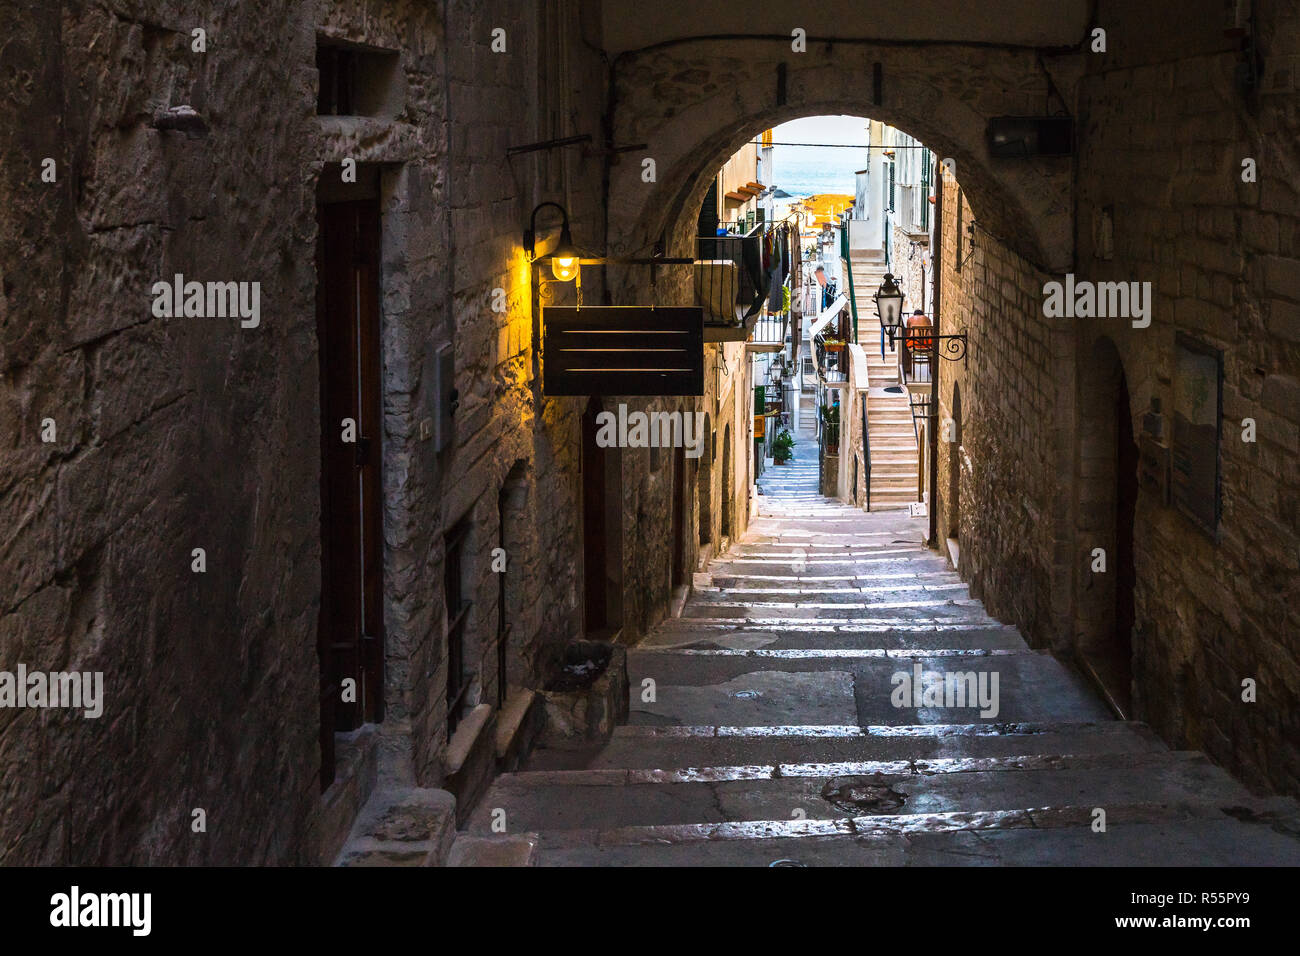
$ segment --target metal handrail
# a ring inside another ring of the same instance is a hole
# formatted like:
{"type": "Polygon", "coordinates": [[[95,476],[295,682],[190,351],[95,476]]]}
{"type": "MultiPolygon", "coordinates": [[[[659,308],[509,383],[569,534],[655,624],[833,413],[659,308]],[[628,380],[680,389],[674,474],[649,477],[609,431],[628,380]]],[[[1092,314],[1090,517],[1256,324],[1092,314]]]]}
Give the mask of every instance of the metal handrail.
{"type": "Polygon", "coordinates": [[[872,468],[870,446],[868,410],[868,392],[864,390],[861,395],[862,430],[863,438],[865,478],[865,510],[871,511],[871,474],[872,468]]]}
{"type": "Polygon", "coordinates": [[[853,326],[853,341],[858,343],[858,315],[852,273],[851,249],[849,239],[849,229],[846,220],[841,220],[841,259],[844,264],[844,270],[848,279],[848,286],[853,326]]]}

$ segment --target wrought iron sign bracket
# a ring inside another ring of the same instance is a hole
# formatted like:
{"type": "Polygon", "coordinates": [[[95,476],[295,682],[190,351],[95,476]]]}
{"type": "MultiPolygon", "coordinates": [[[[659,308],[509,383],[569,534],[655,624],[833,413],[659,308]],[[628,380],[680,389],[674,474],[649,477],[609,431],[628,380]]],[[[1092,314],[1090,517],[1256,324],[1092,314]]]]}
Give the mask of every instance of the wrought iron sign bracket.
{"type": "MultiPolygon", "coordinates": [[[[911,351],[914,356],[927,356],[934,355],[952,361],[961,361],[965,365],[968,348],[968,337],[966,332],[947,335],[935,335],[926,327],[922,326],[904,330],[901,340],[911,351]],[[919,341],[935,343],[927,348],[918,348],[913,343],[919,341]]],[[[893,344],[891,336],[891,348],[893,344]]]]}

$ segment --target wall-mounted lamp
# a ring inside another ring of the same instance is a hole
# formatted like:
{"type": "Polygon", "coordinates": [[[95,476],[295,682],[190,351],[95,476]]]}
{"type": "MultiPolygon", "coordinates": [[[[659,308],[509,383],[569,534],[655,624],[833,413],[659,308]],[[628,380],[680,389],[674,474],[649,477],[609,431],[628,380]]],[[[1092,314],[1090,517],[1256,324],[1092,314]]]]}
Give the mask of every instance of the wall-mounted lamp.
{"type": "Polygon", "coordinates": [[[891,351],[893,350],[895,338],[902,324],[901,310],[904,294],[890,273],[886,273],[880,286],[873,297],[875,302],[882,331],[888,335],[891,351]]]}
{"type": "Polygon", "coordinates": [[[973,219],[968,222],[966,227],[967,237],[967,250],[961,260],[961,265],[964,266],[974,254],[976,243],[976,221],[973,219]]]}
{"type": "Polygon", "coordinates": [[[563,215],[559,242],[549,255],[553,275],[560,281],[570,281],[578,276],[580,268],[580,254],[576,249],[572,240],[567,210],[558,203],[549,201],[538,204],[531,213],[529,228],[524,232],[524,246],[527,250],[531,261],[535,260],[536,232],[536,218],[539,211],[548,206],[556,208],[563,215]]]}

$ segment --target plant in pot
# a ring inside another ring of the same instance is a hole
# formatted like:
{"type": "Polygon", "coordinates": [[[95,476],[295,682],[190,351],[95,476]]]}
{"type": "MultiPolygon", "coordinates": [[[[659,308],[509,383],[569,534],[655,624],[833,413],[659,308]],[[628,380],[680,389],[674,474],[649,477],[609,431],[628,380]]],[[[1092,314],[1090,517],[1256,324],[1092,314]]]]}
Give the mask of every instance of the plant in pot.
{"type": "Polygon", "coordinates": [[[792,458],[795,441],[788,429],[783,429],[777,436],[773,443],[773,458],[777,465],[785,464],[792,458]]]}

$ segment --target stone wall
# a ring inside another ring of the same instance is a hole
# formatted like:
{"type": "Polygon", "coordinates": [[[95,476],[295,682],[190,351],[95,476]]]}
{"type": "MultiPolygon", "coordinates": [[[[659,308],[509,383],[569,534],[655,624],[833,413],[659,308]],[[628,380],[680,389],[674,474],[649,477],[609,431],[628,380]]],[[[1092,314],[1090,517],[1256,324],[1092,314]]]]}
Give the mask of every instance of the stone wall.
{"type": "Polygon", "coordinates": [[[104,714],[94,721],[62,711],[0,709],[0,857],[9,863],[312,862],[318,789],[316,613],[319,584],[318,383],[315,355],[312,185],[313,29],[296,4],[160,3],[6,4],[0,30],[8,39],[0,99],[0,160],[12,178],[0,218],[0,374],[0,511],[6,531],[0,557],[0,657],[3,667],[104,672],[104,714]],[[180,272],[188,279],[260,282],[260,326],[242,329],[238,319],[155,318],[151,285],[180,272]],[[150,128],[155,108],[193,105],[212,128],[203,141],[150,128]],[[40,180],[44,157],[55,159],[56,182],[40,180]],[[205,549],[206,573],[191,572],[194,548],[205,549]],[[192,51],[194,28],[206,30],[207,53],[192,51]],[[191,830],[194,809],[206,810],[206,833],[191,830]],[[41,440],[45,418],[57,428],[52,441],[41,440]],[[276,50],[277,68],[267,69],[266,50],[276,50]]]}
{"type": "Polygon", "coordinates": [[[1150,486],[1141,487],[1136,508],[1133,715],[1150,722],[1172,746],[1202,750],[1255,786],[1300,793],[1297,720],[1300,677],[1296,591],[1300,562],[1297,457],[1300,452],[1300,258],[1300,193],[1296,186],[1298,14],[1269,6],[1256,27],[1264,63],[1258,92],[1247,96],[1235,84],[1241,56],[1222,32],[1235,24],[1220,3],[1165,10],[1185,27],[1137,45],[1121,40],[1140,33],[1150,13],[1104,2],[1098,10],[1114,53],[1089,56],[1076,103],[1079,136],[1077,280],[1152,283],[1151,325],[1137,329],[1127,317],[1046,319],[1042,285],[1064,277],[1010,251],[1005,237],[988,228],[982,203],[963,198],[964,220],[977,220],[975,247],[957,272],[957,184],[944,184],[941,331],[970,333],[968,361],[942,365],[941,417],[951,420],[960,391],[960,445],[939,441],[937,502],[940,537],[959,525],[961,572],[995,616],[1020,626],[1030,641],[1087,660],[1115,629],[1115,578],[1092,570],[1093,548],[1117,555],[1114,401],[1123,378],[1135,437],[1158,402],[1168,444],[1174,404],[1176,337],[1181,332],[1224,353],[1220,454],[1222,515],[1216,536],[1206,535],[1150,486]],[[1257,681],[1259,703],[1242,702],[1242,681],[1257,681]],[[1241,181],[1245,158],[1256,160],[1258,182],[1241,181]],[[1257,441],[1242,441],[1244,419],[1256,423],[1257,441]]]}
{"type": "MultiPolygon", "coordinates": [[[[347,157],[381,171],[386,693],[379,774],[387,780],[437,786],[444,777],[446,654],[442,532],[472,513],[465,563],[473,698],[496,704],[497,579],[490,569],[500,490],[510,480],[511,678],[526,686],[544,681],[553,648],[579,633],[578,400],[538,400],[532,358],[532,284],[520,244],[529,210],[544,198],[564,201],[582,241],[601,246],[601,156],[573,151],[506,159],[506,147],[600,126],[600,99],[573,95],[603,82],[598,56],[545,44],[586,14],[575,4],[393,4],[359,0],[312,7],[158,3],[66,6],[63,16],[28,3],[4,26],[32,55],[7,60],[0,151],[7,169],[26,170],[2,216],[4,298],[0,299],[0,452],[6,461],[0,503],[6,522],[0,637],[5,667],[105,671],[106,713],[97,721],[5,708],[0,715],[0,855],[10,862],[317,862],[319,842],[317,621],[320,582],[319,412],[313,255],[317,185],[347,157]],[[316,35],[398,53],[400,98],[390,116],[316,118],[316,35]],[[153,317],[149,287],[178,272],[197,279],[260,281],[262,323],[153,317]],[[438,455],[419,428],[432,415],[434,350],[453,347],[459,397],[453,448],[438,455]],[[211,127],[202,141],[150,128],[155,108],[191,104],[211,127]],[[191,832],[191,809],[207,810],[207,834],[191,832]],[[206,549],[207,573],[191,573],[192,548],[206,549]],[[44,156],[56,159],[57,182],[39,180],[44,156]],[[207,52],[191,50],[191,29],[206,30],[207,52]],[[506,29],[507,51],[490,51],[495,27],[506,29]],[[58,439],[41,442],[44,419],[54,419],[58,439]],[[520,83],[547,70],[559,83],[520,83]],[[506,312],[493,311],[496,289],[505,289],[506,312]],[[276,780],[272,789],[231,781],[276,780]],[[557,114],[574,128],[555,132],[557,114]]],[[[588,294],[602,295],[599,274],[588,279],[588,294]]]]}
{"type": "Polygon", "coordinates": [[[1069,439],[1070,423],[1059,418],[1063,400],[1068,394],[1071,370],[1061,353],[1060,338],[1069,334],[1044,317],[1041,302],[1044,274],[979,225],[981,212],[962,197],[961,266],[958,270],[958,183],[945,174],[943,185],[941,272],[940,334],[968,334],[966,359],[940,362],[937,510],[939,536],[959,539],[961,575],[996,618],[1021,627],[1028,639],[1040,645],[1054,643],[1062,615],[1060,582],[1069,565],[1057,544],[1064,532],[1059,526],[1069,458],[1060,449],[1069,439]],[[973,216],[977,224],[974,250],[970,248],[965,226],[973,216]]]}
{"type": "Polygon", "coordinates": [[[1216,542],[1146,489],[1139,502],[1135,540],[1138,578],[1135,654],[1138,712],[1175,746],[1201,749],[1251,783],[1295,794],[1300,790],[1300,500],[1300,160],[1300,11],[1288,4],[1260,4],[1256,29],[1263,66],[1257,93],[1242,94],[1234,76],[1243,59],[1223,32],[1236,24],[1223,3],[1162,5],[1183,27],[1172,36],[1148,37],[1145,15],[1108,0],[1098,10],[1114,36],[1143,33],[1143,44],[1111,43],[1112,54],[1094,57],[1080,90],[1079,271],[1093,278],[1152,282],[1155,304],[1151,326],[1139,330],[1122,321],[1078,330],[1078,350],[1083,364],[1097,335],[1111,337],[1123,362],[1137,435],[1153,398],[1161,401],[1166,438],[1173,426],[1175,336],[1179,331],[1223,352],[1224,375],[1220,454],[1222,515],[1216,542]],[[1113,252],[1100,239],[1104,208],[1113,217],[1113,252]],[[1258,704],[1242,703],[1242,680],[1258,681],[1258,704]],[[1245,158],[1256,160],[1256,182],[1242,182],[1245,158]],[[1256,421],[1257,442],[1242,441],[1245,418],[1256,421]]]}

